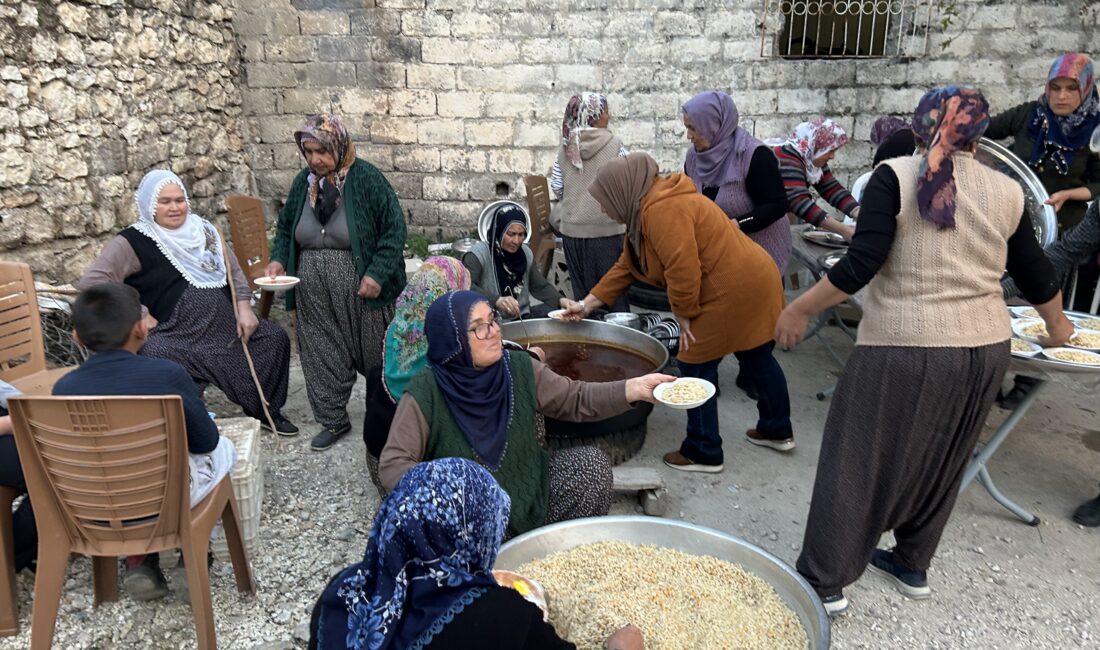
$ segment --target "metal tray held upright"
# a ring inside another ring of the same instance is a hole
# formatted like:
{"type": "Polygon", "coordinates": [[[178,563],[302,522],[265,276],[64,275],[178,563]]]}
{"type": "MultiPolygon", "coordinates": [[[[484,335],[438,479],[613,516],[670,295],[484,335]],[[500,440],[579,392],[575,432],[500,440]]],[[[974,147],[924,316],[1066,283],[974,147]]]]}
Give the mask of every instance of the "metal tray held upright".
{"type": "Polygon", "coordinates": [[[975,159],[984,164],[1013,178],[1024,188],[1025,208],[1030,217],[1035,228],[1038,240],[1044,248],[1054,243],[1057,238],[1057,217],[1053,207],[1045,203],[1049,198],[1049,194],[1036,175],[1022,160],[1001,144],[982,137],[979,141],[975,159]]]}

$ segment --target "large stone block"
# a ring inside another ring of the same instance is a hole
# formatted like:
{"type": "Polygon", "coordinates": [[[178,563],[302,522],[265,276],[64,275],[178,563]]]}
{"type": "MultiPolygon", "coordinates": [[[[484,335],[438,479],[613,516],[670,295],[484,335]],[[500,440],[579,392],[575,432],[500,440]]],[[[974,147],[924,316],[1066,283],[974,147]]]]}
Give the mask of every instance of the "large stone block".
{"type": "Polygon", "coordinates": [[[502,34],[509,36],[530,37],[548,37],[554,34],[553,24],[550,16],[529,11],[507,13],[502,16],[501,25],[502,34]]]}
{"type": "Polygon", "coordinates": [[[523,62],[530,63],[563,63],[572,60],[569,41],[559,38],[534,38],[530,39],[523,39],[520,43],[520,57],[523,62]]]}
{"type": "Polygon", "coordinates": [[[495,39],[489,40],[462,40],[447,38],[424,38],[422,44],[423,61],[427,63],[482,65],[498,65],[518,61],[519,51],[516,45],[509,41],[495,39]]]}
{"type": "Polygon", "coordinates": [[[513,149],[500,148],[490,150],[488,156],[488,171],[495,173],[525,174],[538,173],[538,170],[534,168],[534,158],[531,150],[525,149],[513,149]]]}
{"type": "Polygon", "coordinates": [[[413,119],[379,118],[371,121],[370,126],[371,139],[373,143],[396,144],[409,144],[416,143],[418,138],[417,122],[413,119]]]}
{"type": "Polygon", "coordinates": [[[604,12],[572,12],[562,16],[556,22],[557,32],[567,34],[574,38],[596,38],[602,36],[606,20],[604,12]]]}
{"type": "Polygon", "coordinates": [[[653,121],[645,120],[643,121],[622,121],[616,122],[614,131],[620,138],[626,146],[634,148],[644,147],[655,141],[656,127],[653,121]]]}
{"type": "MultiPolygon", "coordinates": [[[[287,36],[289,37],[275,38],[263,42],[263,52],[261,56],[267,61],[306,62],[314,60],[317,56],[315,45],[317,41],[313,38],[305,36],[287,36]]],[[[246,57],[248,52],[246,48],[246,57]]]]}
{"type": "Polygon", "coordinates": [[[40,99],[43,107],[54,122],[69,122],[76,118],[78,99],[76,92],[64,82],[59,80],[54,80],[42,86],[40,93],[40,99]]]}
{"type": "Polygon", "coordinates": [[[654,31],[661,36],[693,36],[702,34],[700,19],[690,13],[679,11],[659,11],[654,18],[654,31]]]}
{"type": "Polygon", "coordinates": [[[495,118],[506,118],[513,119],[533,117],[540,98],[535,93],[510,93],[493,92],[485,94],[484,99],[485,106],[484,113],[486,117],[495,118]]]}
{"type": "Polygon", "coordinates": [[[729,10],[725,11],[709,11],[702,23],[703,32],[708,36],[726,39],[743,40],[754,37],[759,45],[759,32],[758,28],[759,16],[757,12],[752,10],[729,10]]]}
{"type": "Polygon", "coordinates": [[[513,124],[508,121],[493,121],[486,120],[478,122],[468,122],[465,127],[465,140],[467,145],[474,146],[506,146],[511,145],[513,134],[513,124]]]}
{"type": "Polygon", "coordinates": [[[390,110],[390,95],[387,91],[379,90],[371,90],[359,88],[352,88],[337,92],[338,102],[341,112],[348,114],[385,115],[390,110]]]}
{"type": "Polygon", "coordinates": [[[440,65],[423,65],[413,64],[406,67],[406,77],[408,89],[417,89],[448,90],[455,87],[456,72],[454,66],[440,65]]]}
{"type": "Polygon", "coordinates": [[[424,90],[398,90],[390,92],[390,114],[397,116],[413,115],[418,116],[434,115],[436,111],[436,95],[432,92],[424,90]]]}
{"type": "Polygon", "coordinates": [[[347,12],[337,11],[303,11],[299,13],[301,33],[307,35],[346,35],[351,33],[349,16],[347,12]]]}
{"type": "Polygon", "coordinates": [[[398,36],[382,36],[376,38],[371,47],[371,56],[376,61],[413,62],[422,60],[421,45],[420,39],[398,36]]]}
{"type": "Polygon", "coordinates": [[[456,119],[430,119],[418,121],[417,126],[417,141],[422,144],[451,145],[461,145],[465,143],[465,132],[462,120],[456,119]]]}
{"type": "Polygon", "coordinates": [[[410,13],[403,14],[401,18],[401,32],[407,36],[449,36],[451,27],[450,22],[443,13],[431,11],[410,13]]]}
{"type": "Polygon", "coordinates": [[[448,92],[437,95],[437,107],[438,115],[442,117],[481,117],[484,97],[481,93],[471,92],[448,92]]]}
{"type": "Polygon", "coordinates": [[[359,84],[369,88],[403,88],[406,80],[405,65],[398,63],[360,63],[356,65],[357,79],[359,84]]]}
{"type": "Polygon", "coordinates": [[[371,60],[371,48],[375,41],[375,37],[353,36],[322,36],[316,38],[317,58],[322,61],[345,62],[363,62],[371,60]]]}
{"type": "Polygon", "coordinates": [[[535,147],[554,146],[561,138],[561,127],[548,123],[541,122],[537,123],[524,122],[515,124],[514,128],[513,145],[520,147],[535,147]]]}
{"type": "Polygon", "coordinates": [[[693,38],[677,38],[672,40],[669,50],[669,61],[682,65],[686,65],[703,63],[717,59],[722,53],[722,43],[719,41],[701,37],[693,38]]]}
{"type": "Polygon", "coordinates": [[[397,171],[424,172],[435,172],[440,170],[440,152],[438,148],[419,147],[399,147],[394,153],[394,166],[397,171]]]}
{"type": "Polygon", "coordinates": [[[285,64],[261,63],[253,63],[245,68],[245,79],[250,88],[290,88],[298,85],[298,79],[295,68],[285,64]]]}
{"type": "Polygon", "coordinates": [[[338,86],[352,86],[356,80],[356,69],[353,63],[324,62],[320,63],[294,64],[297,84],[312,88],[338,86]]]}
{"type": "Polygon", "coordinates": [[[101,176],[122,174],[127,171],[127,161],[128,146],[123,140],[109,139],[92,145],[92,154],[89,158],[91,174],[97,177],[101,176]]]}
{"type": "Polygon", "coordinates": [[[422,181],[423,175],[420,173],[412,173],[390,172],[385,175],[387,180],[401,201],[421,199],[423,195],[422,188],[422,181]]]}
{"type": "Polygon", "coordinates": [[[401,14],[398,10],[386,9],[368,9],[360,11],[350,12],[350,19],[351,33],[355,35],[388,36],[399,34],[401,30],[401,14]]]}
{"type": "Polygon", "coordinates": [[[511,91],[525,89],[535,91],[546,91],[553,87],[553,74],[549,66],[537,65],[509,65],[491,68],[462,66],[458,70],[458,87],[462,90],[490,90],[511,91]]]}
{"type": "Polygon", "coordinates": [[[464,12],[453,15],[450,22],[451,30],[451,35],[457,38],[475,38],[495,35],[500,32],[500,23],[498,17],[491,14],[468,12],[464,12]]]}
{"type": "Polygon", "coordinates": [[[778,113],[809,116],[827,113],[827,91],[823,90],[804,88],[793,88],[778,90],[778,113]]]}
{"type": "Polygon", "coordinates": [[[464,149],[445,149],[440,152],[441,171],[448,173],[482,173],[488,170],[487,152],[482,150],[464,149]]]}
{"type": "Polygon", "coordinates": [[[470,189],[469,180],[455,175],[447,175],[445,176],[425,176],[422,180],[422,195],[425,200],[465,200],[469,198],[470,189]]]}
{"type": "Polygon", "coordinates": [[[602,84],[602,70],[600,66],[588,65],[556,65],[555,70],[555,80],[566,88],[599,88],[602,84]]]}

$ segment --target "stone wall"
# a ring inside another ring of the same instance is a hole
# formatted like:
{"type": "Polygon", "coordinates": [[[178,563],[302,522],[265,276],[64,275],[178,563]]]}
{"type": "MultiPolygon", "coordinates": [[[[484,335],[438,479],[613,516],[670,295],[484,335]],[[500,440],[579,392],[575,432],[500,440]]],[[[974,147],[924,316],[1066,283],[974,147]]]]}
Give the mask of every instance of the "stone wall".
{"type": "Polygon", "coordinates": [[[927,54],[916,59],[791,61],[761,56],[761,0],[327,0],[240,0],[234,23],[242,46],[245,70],[243,98],[250,136],[246,147],[260,194],[276,209],[301,163],[290,135],[305,114],[326,109],[344,115],[362,156],[386,172],[405,206],[411,228],[439,238],[470,228],[482,205],[503,195],[522,197],[521,175],[547,172],[554,158],[564,106],[572,93],[593,88],[609,93],[613,117],[611,126],[631,148],[649,150],[666,170],[680,169],[685,145],[678,106],[698,89],[728,89],[737,100],[746,124],[760,137],[780,136],[809,115],[824,114],[837,118],[857,139],[833,163],[843,179],[862,172],[870,161],[869,126],[880,113],[909,113],[926,87],[946,82],[975,83],[984,89],[997,110],[1038,95],[1051,58],[1064,49],[1088,49],[1097,18],[1078,0],[958,0],[958,15],[941,35],[938,10],[934,10],[927,54]]]}
{"type": "Polygon", "coordinates": [[[37,279],[60,282],[77,278],[105,239],[137,218],[132,196],[142,175],[151,168],[170,167],[188,182],[195,212],[211,217],[224,210],[221,199],[230,192],[251,191],[251,179],[247,171],[240,132],[241,100],[238,85],[241,63],[228,9],[218,0],[99,0],[79,2],[0,0],[0,82],[6,88],[0,111],[0,258],[30,262],[37,279]]]}

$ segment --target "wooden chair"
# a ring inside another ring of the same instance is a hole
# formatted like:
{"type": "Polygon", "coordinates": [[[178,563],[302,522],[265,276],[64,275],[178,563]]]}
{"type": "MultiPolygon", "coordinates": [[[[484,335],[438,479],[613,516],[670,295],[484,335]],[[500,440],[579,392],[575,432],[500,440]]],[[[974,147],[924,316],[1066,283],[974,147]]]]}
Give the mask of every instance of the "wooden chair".
{"type": "MultiPolygon", "coordinates": [[[[251,289],[256,290],[255,280],[263,275],[270,260],[266,226],[261,199],[256,197],[237,195],[225,198],[233,250],[241,268],[249,282],[251,289]]],[[[261,294],[259,309],[261,318],[268,318],[274,294],[265,290],[261,294]]]]}
{"type": "Polygon", "coordinates": [[[18,608],[14,551],[12,505],[14,501],[21,493],[16,489],[0,485],[0,636],[16,636],[19,632],[18,608]]]}
{"type": "Polygon", "coordinates": [[[528,212],[532,223],[533,232],[529,245],[531,247],[535,262],[543,276],[549,275],[556,245],[556,237],[550,226],[551,205],[547,177],[539,175],[528,175],[523,178],[527,195],[528,212]]]}
{"type": "Polygon", "coordinates": [[[13,385],[25,394],[49,394],[55,381],[75,367],[47,369],[41,319],[32,275],[28,264],[17,262],[0,262],[0,379],[13,385]]]}
{"type": "Polygon", "coordinates": [[[51,646],[66,570],[72,552],[92,557],[95,604],[118,599],[118,558],[180,548],[183,554],[199,650],[215,650],[216,641],[207,563],[210,533],[219,519],[223,522],[238,590],[251,594],[254,589],[230,478],[226,476],[205,500],[191,508],[185,422],[180,396],[155,397],[17,397],[9,400],[17,446],[36,517],[39,540],[30,650],[47,650],[51,646]]]}

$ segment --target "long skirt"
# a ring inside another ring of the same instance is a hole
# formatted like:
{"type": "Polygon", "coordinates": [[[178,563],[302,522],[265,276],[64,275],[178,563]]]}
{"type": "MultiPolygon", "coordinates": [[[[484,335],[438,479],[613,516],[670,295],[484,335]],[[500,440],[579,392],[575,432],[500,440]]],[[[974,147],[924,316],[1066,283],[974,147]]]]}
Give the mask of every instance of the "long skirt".
{"type": "Polygon", "coordinates": [[[579,518],[606,515],[609,509],[612,480],[611,462],[605,453],[594,447],[575,447],[551,452],[549,471],[550,490],[549,503],[545,520],[546,524],[579,518]]]}
{"type": "Polygon", "coordinates": [[[382,340],[393,313],[393,304],[378,309],[368,306],[366,299],[357,296],[360,280],[349,250],[302,250],[299,262],[300,283],[296,288],[299,350],[309,401],[316,421],[324,427],[343,432],[351,427],[346,407],[358,374],[366,375],[370,368],[382,365],[382,340]]]}
{"type": "MultiPolygon", "coordinates": [[[[619,258],[622,253],[624,238],[621,234],[607,237],[591,238],[576,238],[563,236],[562,241],[574,299],[581,300],[590,292],[619,258]]],[[[629,311],[629,304],[624,294],[606,308],[610,311],[629,311]]]]}
{"type": "Polygon", "coordinates": [[[934,348],[857,346],[841,375],[826,423],[802,550],[796,568],[823,595],[835,594],[861,576],[883,532],[894,530],[896,562],[912,570],[927,571],[958,494],[961,479],[1009,363],[1009,344],[1005,342],[976,348],[934,348]]]}
{"type": "MultiPolygon", "coordinates": [[[[170,318],[153,329],[140,353],[145,356],[172,360],[181,365],[199,385],[214,384],[234,403],[240,406],[246,415],[263,420],[263,407],[237,335],[236,313],[230,299],[222,288],[200,289],[188,285],[181,296],[170,318]]],[[[269,320],[260,320],[259,326],[250,338],[248,344],[256,372],[272,413],[278,413],[286,402],[289,371],[290,339],[284,330],[269,320]]]]}

